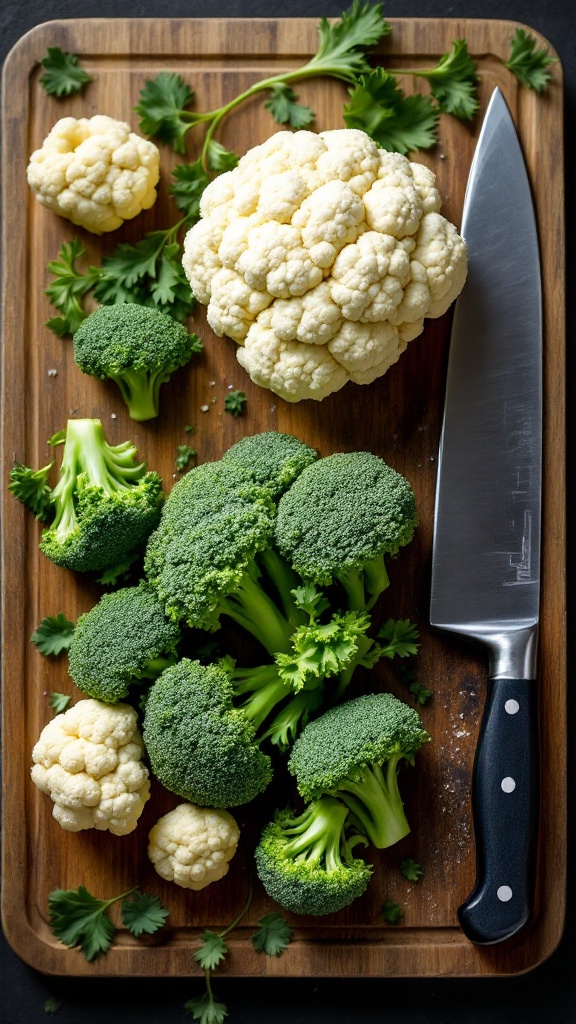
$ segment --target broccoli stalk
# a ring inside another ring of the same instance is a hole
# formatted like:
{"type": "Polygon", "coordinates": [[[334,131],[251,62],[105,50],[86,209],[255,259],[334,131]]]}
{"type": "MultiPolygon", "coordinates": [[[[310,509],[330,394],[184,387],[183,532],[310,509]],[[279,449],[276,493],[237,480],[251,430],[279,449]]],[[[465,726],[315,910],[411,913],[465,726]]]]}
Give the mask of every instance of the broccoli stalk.
{"type": "Polygon", "coordinates": [[[390,756],[383,770],[377,763],[364,768],[358,777],[349,777],[339,780],[337,788],[339,797],[350,809],[361,830],[377,848],[383,849],[393,845],[410,833],[410,827],[405,812],[398,785],[398,771],[402,757],[401,753],[390,756]]]}
{"type": "Polygon", "coordinates": [[[238,667],[230,657],[221,659],[220,665],[227,671],[232,683],[235,705],[251,722],[260,742],[267,740],[283,751],[289,747],[308,720],[311,713],[321,705],[323,693],[323,679],[315,678],[315,687],[295,694],[290,682],[283,678],[276,663],[249,668],[238,667]]]}
{"type": "Polygon", "coordinates": [[[349,815],[348,808],[338,800],[328,795],[313,802],[299,816],[293,816],[289,810],[277,812],[272,822],[264,829],[255,854],[258,875],[269,895],[284,908],[299,914],[325,915],[338,911],[363,894],[371,877],[372,867],[361,860],[354,858],[352,851],[357,842],[367,843],[364,838],[357,835],[347,838],[345,829],[349,815]]]}

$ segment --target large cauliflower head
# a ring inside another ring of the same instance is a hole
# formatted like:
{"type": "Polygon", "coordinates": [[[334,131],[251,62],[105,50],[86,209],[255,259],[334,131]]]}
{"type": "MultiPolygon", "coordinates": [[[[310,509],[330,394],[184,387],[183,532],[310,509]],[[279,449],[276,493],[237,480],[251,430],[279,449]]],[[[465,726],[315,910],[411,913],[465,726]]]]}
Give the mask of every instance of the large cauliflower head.
{"type": "Polygon", "coordinates": [[[156,199],[156,188],[159,178],[159,151],[154,144],[132,132],[129,125],[104,115],[97,115],[90,118],[65,117],[57,122],[39,149],[32,153],[27,170],[28,181],[39,202],[44,206],[97,235],[114,230],[143,210],[152,207],[156,199]]]}
{"type": "Polygon", "coordinates": [[[158,820],[149,835],[148,855],[158,874],[164,879],[193,890],[200,890],[225,876],[229,868],[229,863],[236,851],[240,833],[236,821],[228,811],[201,807],[184,802],[158,820]]]}
{"type": "Polygon", "coordinates": [[[137,725],[137,712],[126,704],[107,705],[94,698],[80,701],[64,713],[58,715],[45,726],[32,752],[33,766],[30,775],[36,786],[54,801],[53,816],[65,830],[76,832],[85,829],[107,830],[116,835],[125,835],[133,831],[149,795],[150,785],[147,768],[142,762],[144,747],[137,725]]]}
{"type": "Polygon", "coordinates": [[[237,359],[256,383],[293,402],[306,398],[321,400],[351,380],[362,385],[373,381],[395,363],[409,342],[422,332],[425,318],[441,316],[460,292],[467,274],[467,247],[453,225],[440,215],[441,202],[433,174],[427,167],[381,149],[362,130],[346,129],[318,133],[281,131],[245,154],[236,168],[217,177],[205,190],[201,202],[201,220],[187,232],[182,263],[196,298],[208,306],[207,319],[215,333],[238,342],[237,359]]]}

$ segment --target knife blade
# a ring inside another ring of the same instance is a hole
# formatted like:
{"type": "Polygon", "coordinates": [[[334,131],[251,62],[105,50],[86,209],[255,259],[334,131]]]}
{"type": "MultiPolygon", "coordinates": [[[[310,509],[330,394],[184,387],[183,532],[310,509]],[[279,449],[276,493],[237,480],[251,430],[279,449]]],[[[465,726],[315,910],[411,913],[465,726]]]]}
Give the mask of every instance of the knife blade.
{"type": "Polygon", "coordinates": [[[496,88],[487,109],[469,175],[461,229],[469,251],[469,276],[455,307],[448,362],[444,416],[439,454],[433,544],[430,624],[481,645],[488,659],[488,683],[472,777],[472,803],[476,849],[476,883],[457,913],[465,934],[475,943],[492,944],[512,936],[527,923],[533,911],[538,814],[538,747],[536,674],[540,576],[542,402],[542,301],[537,229],[527,172],[515,126],[501,91],[496,88]]]}

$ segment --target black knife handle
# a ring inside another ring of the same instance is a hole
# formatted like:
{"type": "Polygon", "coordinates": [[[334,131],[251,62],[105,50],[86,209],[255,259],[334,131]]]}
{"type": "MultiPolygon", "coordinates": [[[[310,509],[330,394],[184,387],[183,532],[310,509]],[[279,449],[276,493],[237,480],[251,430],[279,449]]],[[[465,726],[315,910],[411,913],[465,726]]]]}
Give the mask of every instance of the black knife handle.
{"type": "Polygon", "coordinates": [[[509,938],[526,924],[533,910],[539,803],[539,774],[537,696],[536,680],[490,679],[474,765],[472,788],[472,800],[476,846],[477,877],[473,892],[458,910],[459,923],[468,938],[478,944],[493,944],[509,938]]]}

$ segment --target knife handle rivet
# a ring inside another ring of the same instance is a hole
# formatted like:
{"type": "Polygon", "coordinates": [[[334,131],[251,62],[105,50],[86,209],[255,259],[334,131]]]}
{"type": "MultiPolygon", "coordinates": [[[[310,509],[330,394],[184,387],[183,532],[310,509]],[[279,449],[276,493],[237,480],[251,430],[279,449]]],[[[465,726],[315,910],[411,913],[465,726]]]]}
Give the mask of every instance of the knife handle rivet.
{"type": "Polygon", "coordinates": [[[516,714],[519,710],[520,706],[518,702],[514,699],[508,699],[505,703],[504,707],[506,712],[510,715],[516,714]]]}
{"type": "Polygon", "coordinates": [[[516,786],[515,780],[511,777],[506,777],[502,779],[501,786],[502,790],[506,793],[511,793],[515,790],[516,786]]]}
{"type": "Polygon", "coordinates": [[[508,902],[512,897],[513,893],[511,888],[506,885],[501,885],[497,890],[497,896],[500,901],[504,902],[508,902]]]}

